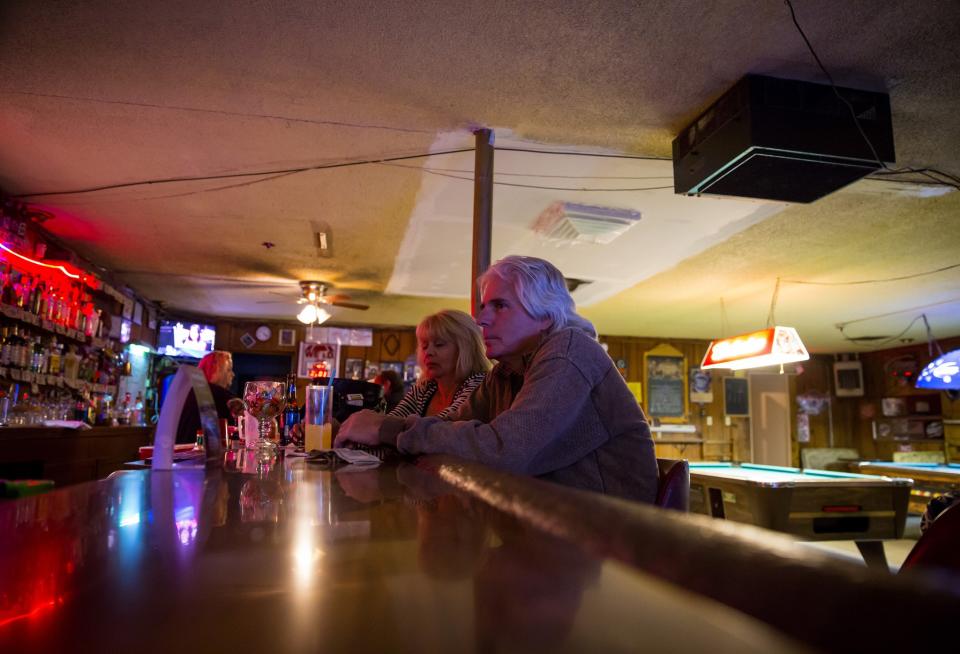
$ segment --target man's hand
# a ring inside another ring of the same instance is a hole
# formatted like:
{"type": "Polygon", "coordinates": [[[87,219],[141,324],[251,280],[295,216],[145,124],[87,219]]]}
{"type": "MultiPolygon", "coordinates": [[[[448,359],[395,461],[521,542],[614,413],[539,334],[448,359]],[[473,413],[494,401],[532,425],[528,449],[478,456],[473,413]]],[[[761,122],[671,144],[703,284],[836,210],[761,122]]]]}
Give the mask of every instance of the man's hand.
{"type": "Polygon", "coordinates": [[[349,443],[354,443],[372,446],[380,445],[379,434],[380,428],[385,416],[370,410],[362,410],[350,416],[342,425],[335,439],[334,447],[342,447],[349,443]]]}

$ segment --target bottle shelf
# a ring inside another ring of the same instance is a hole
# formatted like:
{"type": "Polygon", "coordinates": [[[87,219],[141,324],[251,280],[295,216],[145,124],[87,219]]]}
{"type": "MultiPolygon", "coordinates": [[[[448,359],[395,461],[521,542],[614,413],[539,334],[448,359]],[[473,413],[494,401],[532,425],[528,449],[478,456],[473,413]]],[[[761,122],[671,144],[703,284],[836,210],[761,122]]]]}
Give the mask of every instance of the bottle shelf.
{"type": "Polygon", "coordinates": [[[0,378],[17,382],[33,384],[44,386],[69,389],[76,391],[84,391],[96,394],[116,394],[116,385],[111,385],[94,383],[83,380],[69,379],[61,375],[55,375],[36,373],[32,371],[15,368],[0,367],[0,378]]]}
{"type": "Polygon", "coordinates": [[[99,349],[104,349],[112,346],[112,342],[108,339],[104,339],[93,336],[88,336],[77,330],[49,321],[19,307],[8,305],[0,305],[0,314],[8,318],[22,322],[45,331],[51,334],[55,334],[76,342],[90,345],[99,349]]]}

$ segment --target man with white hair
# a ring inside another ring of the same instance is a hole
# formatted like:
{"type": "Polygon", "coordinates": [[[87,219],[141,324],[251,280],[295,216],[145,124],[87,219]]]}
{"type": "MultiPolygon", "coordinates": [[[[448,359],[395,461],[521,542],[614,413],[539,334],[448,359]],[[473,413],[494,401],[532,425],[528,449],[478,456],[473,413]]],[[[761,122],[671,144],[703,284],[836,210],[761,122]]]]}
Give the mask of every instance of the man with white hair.
{"type": "Polygon", "coordinates": [[[658,473],[653,444],[645,417],[608,355],[597,342],[593,324],[578,315],[561,273],[549,262],[534,257],[511,256],[494,263],[479,279],[482,305],[476,320],[482,329],[488,357],[499,362],[459,412],[448,420],[410,416],[404,419],[380,416],[371,412],[359,412],[344,424],[337,436],[337,446],[352,442],[369,445],[389,444],[408,454],[451,454],[515,473],[532,475],[558,483],[640,501],[653,502],[657,493],[658,473]]]}

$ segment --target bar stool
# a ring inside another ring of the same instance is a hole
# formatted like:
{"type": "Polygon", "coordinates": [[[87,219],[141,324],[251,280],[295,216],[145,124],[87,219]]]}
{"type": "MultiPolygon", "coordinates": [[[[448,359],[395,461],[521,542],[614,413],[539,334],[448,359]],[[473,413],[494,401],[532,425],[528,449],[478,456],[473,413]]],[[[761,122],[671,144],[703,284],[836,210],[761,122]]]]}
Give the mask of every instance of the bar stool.
{"type": "Polygon", "coordinates": [[[659,478],[657,498],[654,503],[660,507],[685,512],[689,510],[690,477],[688,460],[664,459],[658,458],[659,478]]]}
{"type": "Polygon", "coordinates": [[[960,573],[960,505],[954,504],[941,512],[921,536],[909,553],[900,568],[900,572],[916,570],[926,570],[937,568],[948,570],[955,574],[960,573]]]}

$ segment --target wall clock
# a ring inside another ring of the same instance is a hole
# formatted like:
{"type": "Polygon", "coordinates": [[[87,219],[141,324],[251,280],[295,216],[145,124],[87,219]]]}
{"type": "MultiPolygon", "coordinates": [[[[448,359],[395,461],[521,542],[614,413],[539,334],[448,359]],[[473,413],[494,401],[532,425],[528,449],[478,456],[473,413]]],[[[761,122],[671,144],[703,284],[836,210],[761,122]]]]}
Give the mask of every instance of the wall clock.
{"type": "Polygon", "coordinates": [[[271,337],[272,333],[271,329],[265,325],[261,325],[256,329],[255,334],[257,339],[262,342],[268,341],[271,337]]]}

